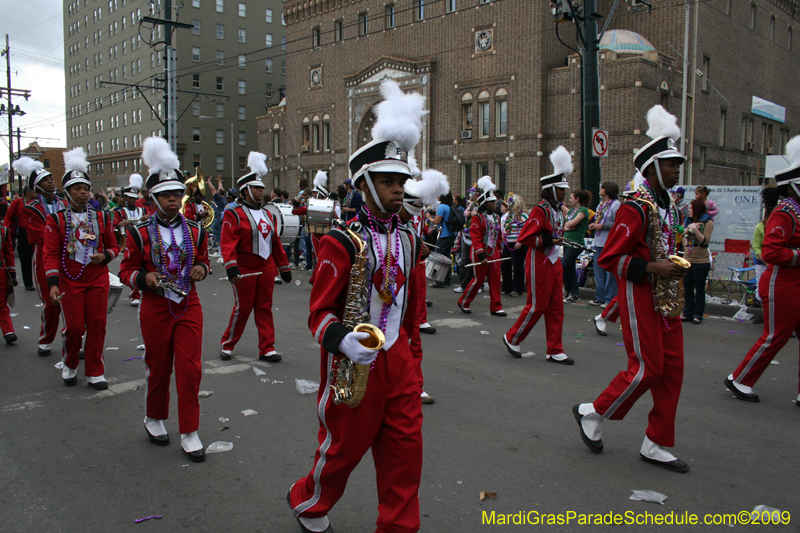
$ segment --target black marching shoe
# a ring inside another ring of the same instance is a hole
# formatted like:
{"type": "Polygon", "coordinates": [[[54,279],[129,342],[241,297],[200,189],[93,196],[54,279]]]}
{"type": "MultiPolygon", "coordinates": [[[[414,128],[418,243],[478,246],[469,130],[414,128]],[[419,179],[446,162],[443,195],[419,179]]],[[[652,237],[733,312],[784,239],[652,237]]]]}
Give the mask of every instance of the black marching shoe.
{"type": "Polygon", "coordinates": [[[459,304],[457,304],[463,313],[467,314],[471,314],[471,312],[470,308],[465,308],[463,307],[459,304]]]}
{"type": "Polygon", "coordinates": [[[259,355],[259,360],[269,362],[280,362],[282,359],[281,355],[276,352],[273,353],[265,355],[259,355]]]}
{"type": "Polygon", "coordinates": [[[152,444],[160,446],[165,446],[169,444],[169,435],[167,434],[159,436],[152,435],[149,431],[145,425],[145,429],[148,435],[149,440],[152,444]]]}
{"type": "Polygon", "coordinates": [[[84,349],[80,349],[78,353],[79,359],[82,360],[85,358],[85,353],[84,349]]]}
{"type": "Polygon", "coordinates": [[[88,385],[92,388],[99,391],[102,390],[106,390],[108,389],[108,385],[106,381],[102,381],[98,382],[89,382],[88,385]]]}
{"type": "Polygon", "coordinates": [[[18,340],[18,338],[15,333],[12,332],[4,335],[5,342],[9,345],[11,345],[18,340]]]}
{"type": "Polygon", "coordinates": [[[195,462],[204,462],[206,458],[205,450],[201,448],[201,449],[196,451],[190,452],[186,452],[184,449],[184,452],[190,461],[195,462]]]}
{"type": "Polygon", "coordinates": [[[507,339],[505,333],[503,336],[503,341],[510,355],[515,358],[521,358],[521,351],[518,347],[514,348],[507,339]]]}
{"type": "Polygon", "coordinates": [[[426,327],[420,327],[419,329],[420,333],[433,334],[437,333],[436,332],[436,328],[428,324],[426,327]]]}
{"type": "Polygon", "coordinates": [[[579,427],[581,437],[585,445],[593,452],[598,454],[602,452],[604,448],[603,443],[601,439],[595,440],[591,440],[586,434],[583,429],[582,425],[581,420],[583,416],[579,412],[579,404],[573,405],[573,413],[579,427]]]}
{"type": "Polygon", "coordinates": [[[46,357],[52,354],[50,349],[46,349],[38,348],[38,352],[37,352],[40,357],[46,357]]]}
{"type": "Polygon", "coordinates": [[[740,391],[735,385],[733,381],[728,378],[727,377],[724,381],[725,386],[733,393],[736,398],[744,401],[753,402],[760,402],[759,396],[755,394],[747,393],[740,391]]]}
{"type": "Polygon", "coordinates": [[[65,385],[65,386],[70,387],[75,386],[77,383],[77,375],[73,377],[68,379],[66,379],[62,378],[65,385]]]}
{"type": "MultiPolygon", "coordinates": [[[[292,512],[292,514],[297,522],[299,526],[302,533],[314,533],[303,525],[298,516],[295,515],[292,507],[290,499],[290,495],[291,489],[288,489],[286,495],[286,500],[289,507],[292,512]]],[[[322,533],[334,533],[333,527],[329,524],[327,528],[322,533]]]]}
{"type": "Polygon", "coordinates": [[[676,459],[672,461],[666,462],[656,460],[648,457],[640,453],[640,456],[643,461],[662,467],[668,470],[680,473],[685,473],[689,471],[689,466],[683,461],[676,459]]]}
{"type": "Polygon", "coordinates": [[[491,312],[491,315],[496,316],[502,317],[506,317],[507,315],[507,313],[503,310],[495,312],[491,312]]]}
{"type": "Polygon", "coordinates": [[[232,355],[224,352],[220,352],[220,359],[224,361],[228,361],[231,360],[232,355]]]}

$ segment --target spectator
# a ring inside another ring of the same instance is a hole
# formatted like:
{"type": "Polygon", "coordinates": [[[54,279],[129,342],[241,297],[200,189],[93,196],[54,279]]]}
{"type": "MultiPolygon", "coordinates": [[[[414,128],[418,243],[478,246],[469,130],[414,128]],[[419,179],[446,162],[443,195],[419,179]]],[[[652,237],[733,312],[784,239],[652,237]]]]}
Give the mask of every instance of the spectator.
{"type": "Polygon", "coordinates": [[[698,186],[695,190],[695,198],[704,202],[706,209],[706,213],[712,220],[719,212],[719,210],[716,203],[712,200],[707,199],[710,193],[709,187],[704,186],[698,186]]]}
{"type": "Polygon", "coordinates": [[[471,211],[472,203],[467,201],[463,196],[458,195],[454,197],[454,208],[461,210],[465,221],[465,228],[459,231],[456,245],[459,251],[458,256],[458,265],[459,285],[454,288],[454,292],[461,293],[465,290],[474,274],[473,267],[466,267],[470,262],[470,258],[471,238],[469,234],[470,217],[474,213],[471,211]]]}
{"type": "MultiPolygon", "coordinates": [[[[762,257],[762,246],[766,224],[768,219],[779,200],[778,188],[766,188],[761,191],[762,200],[762,204],[764,208],[764,215],[762,219],[756,226],[754,230],[752,244],[754,255],[756,296],[760,303],[762,298],[758,290],[760,278],[766,270],[767,266],[762,257]]],[[[753,319],[753,324],[763,324],[763,316],[753,319]]]]}
{"type": "Polygon", "coordinates": [[[501,220],[501,229],[503,237],[503,256],[511,259],[501,262],[502,282],[502,293],[515,297],[521,295],[525,289],[525,262],[528,247],[523,245],[517,241],[519,233],[528,217],[522,195],[510,193],[506,201],[509,206],[509,210],[501,220]]]}
{"type": "MultiPolygon", "coordinates": [[[[450,216],[450,212],[453,202],[453,197],[451,192],[445,195],[439,197],[440,204],[436,212],[436,217],[432,216],[429,212],[426,215],[427,220],[439,227],[440,231],[439,236],[436,242],[436,251],[446,257],[450,257],[453,246],[455,242],[456,234],[447,227],[447,222],[450,216]]],[[[442,288],[451,284],[451,268],[448,272],[444,283],[436,283],[429,285],[434,288],[442,288]]]]}
{"type": "Polygon", "coordinates": [[[281,198],[283,204],[288,203],[290,195],[287,190],[282,190],[281,194],[281,198]]]}
{"type": "Polygon", "coordinates": [[[270,201],[272,203],[280,203],[282,202],[281,197],[282,190],[278,187],[274,187],[271,192],[270,201]]]}
{"type": "Polygon", "coordinates": [[[222,221],[224,211],[227,205],[224,186],[222,182],[222,177],[218,173],[217,180],[217,187],[215,188],[209,176],[207,182],[208,188],[212,195],[212,204],[215,214],[215,219],[210,228],[213,241],[209,247],[213,251],[217,251],[219,247],[221,237],[222,221]]]}
{"type": "MultiPolygon", "coordinates": [[[[592,196],[590,192],[585,190],[576,190],[570,196],[571,209],[566,213],[566,221],[564,227],[564,240],[584,244],[584,234],[587,230],[589,221],[589,211],[587,207],[591,202],[592,196]]],[[[563,250],[563,256],[562,260],[565,294],[564,303],[579,301],[579,286],[576,268],[576,261],[582,249],[565,246],[563,250]]],[[[562,207],[562,211],[567,211],[566,207],[562,207]]]]}
{"type": "Polygon", "coordinates": [[[682,187],[678,187],[671,192],[673,201],[684,219],[688,216],[688,211],[689,203],[684,199],[685,193],[685,189],[682,187]]]}
{"type": "Polygon", "coordinates": [[[590,303],[605,308],[617,294],[616,278],[613,273],[607,272],[600,267],[598,263],[599,258],[605,246],[608,235],[615,221],[616,213],[620,205],[618,199],[619,187],[615,182],[607,181],[602,183],[599,191],[601,202],[597,209],[594,222],[588,225],[588,229],[594,234],[593,246],[594,250],[593,265],[596,283],[596,290],[595,299],[590,303]]]}
{"type": "Polygon", "coordinates": [[[708,247],[714,224],[713,220],[706,212],[706,205],[702,200],[696,199],[691,202],[688,212],[690,216],[684,220],[685,233],[683,238],[684,256],[691,264],[684,278],[684,296],[685,300],[682,321],[700,325],[703,319],[705,304],[705,285],[710,269],[710,257],[708,247]]]}
{"type": "Polygon", "coordinates": [[[346,193],[344,197],[342,211],[346,221],[348,222],[357,216],[357,214],[364,202],[359,191],[353,188],[352,179],[348,179],[345,181],[346,193]]]}

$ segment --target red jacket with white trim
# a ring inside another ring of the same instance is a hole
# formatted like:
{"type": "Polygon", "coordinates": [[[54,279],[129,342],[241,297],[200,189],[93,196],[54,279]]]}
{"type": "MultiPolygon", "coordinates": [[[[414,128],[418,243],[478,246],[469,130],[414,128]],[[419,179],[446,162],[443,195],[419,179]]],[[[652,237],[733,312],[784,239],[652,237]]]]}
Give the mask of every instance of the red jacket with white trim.
{"type": "MultiPolygon", "coordinates": [[[[47,214],[48,214],[46,207],[41,202],[38,198],[24,206],[22,214],[19,221],[21,226],[25,228],[27,233],[28,242],[33,245],[43,245],[47,214]]],[[[57,199],[60,206],[59,210],[65,207],[62,200],[57,199]]]]}
{"type": "Polygon", "coordinates": [[[269,259],[264,260],[259,254],[258,245],[261,236],[249,211],[256,208],[244,203],[234,208],[225,210],[223,218],[220,246],[226,272],[230,279],[240,274],[239,261],[241,254],[249,254],[256,257],[248,257],[250,265],[254,262],[273,260],[281,274],[290,271],[289,261],[276,229],[277,225],[274,215],[267,210],[262,208],[263,213],[268,223],[269,239],[271,239],[271,251],[269,259]]]}
{"type": "Polygon", "coordinates": [[[202,203],[199,204],[193,200],[191,200],[185,205],[184,215],[186,219],[191,221],[200,222],[204,216],[207,209],[202,203]]]}
{"type": "Polygon", "coordinates": [[[2,242],[2,253],[0,256],[0,267],[4,268],[10,276],[12,280],[16,280],[15,260],[11,229],[0,225],[0,242],[2,242]]]}
{"type": "Polygon", "coordinates": [[[764,238],[762,246],[762,257],[766,263],[773,265],[796,267],[800,266],[800,224],[796,215],[784,205],[779,205],[769,217],[764,233],[764,238]]]}
{"type": "MultiPolygon", "coordinates": [[[[559,224],[559,220],[554,220],[550,208],[547,204],[547,200],[544,200],[532,208],[528,218],[521,229],[517,241],[521,244],[533,248],[550,248],[553,244],[553,240],[556,229],[561,233],[563,228],[555,228],[559,224]]],[[[545,254],[549,254],[549,250],[544,250],[545,254]]]]}
{"type": "MultiPolygon", "coordinates": [[[[502,237],[499,227],[499,218],[495,216],[498,220],[494,242],[486,242],[490,237],[487,226],[488,221],[485,213],[480,213],[475,215],[471,218],[470,229],[470,237],[472,242],[472,246],[470,252],[472,262],[479,262],[485,259],[496,259],[500,258],[502,237]]],[[[449,251],[444,254],[449,255],[449,251]]]]}
{"type": "MultiPolygon", "coordinates": [[[[83,265],[76,258],[76,254],[68,253],[64,254],[63,248],[66,238],[66,217],[68,211],[64,210],[47,216],[44,240],[44,265],[48,286],[59,286],[59,275],[64,275],[63,267],[73,276],[78,275],[83,265]],[[64,262],[62,266],[62,257],[64,262]]],[[[97,253],[105,254],[105,260],[99,265],[88,263],[79,281],[88,283],[107,273],[108,269],[107,265],[119,254],[119,247],[115,238],[110,213],[91,208],[86,208],[91,213],[93,233],[96,237],[94,246],[97,253]]],[[[73,232],[78,228],[72,227],[73,232]]]]}
{"type": "Polygon", "coordinates": [[[144,208],[146,214],[151,215],[155,214],[157,210],[156,203],[156,199],[152,197],[150,199],[150,203],[145,202],[144,198],[140,198],[136,201],[135,206],[144,208]]]}

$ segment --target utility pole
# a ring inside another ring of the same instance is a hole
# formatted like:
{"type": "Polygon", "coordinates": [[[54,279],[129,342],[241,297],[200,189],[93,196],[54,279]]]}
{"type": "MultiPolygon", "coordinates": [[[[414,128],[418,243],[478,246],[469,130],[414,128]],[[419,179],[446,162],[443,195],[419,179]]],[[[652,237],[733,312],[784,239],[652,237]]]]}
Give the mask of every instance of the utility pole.
{"type": "MultiPolygon", "coordinates": [[[[11,165],[14,159],[13,140],[13,116],[17,115],[21,116],[27,114],[17,105],[12,107],[12,97],[17,96],[22,96],[27,101],[30,96],[30,90],[17,89],[11,88],[10,46],[9,43],[9,35],[6,33],[6,47],[1,54],[6,57],[7,69],[7,88],[0,88],[0,92],[7,90],[7,108],[5,104],[0,104],[0,115],[8,114],[8,131],[9,161],[8,165],[9,189],[13,186],[14,171],[11,165]]],[[[22,186],[22,176],[20,176],[20,194],[22,186]]]]}

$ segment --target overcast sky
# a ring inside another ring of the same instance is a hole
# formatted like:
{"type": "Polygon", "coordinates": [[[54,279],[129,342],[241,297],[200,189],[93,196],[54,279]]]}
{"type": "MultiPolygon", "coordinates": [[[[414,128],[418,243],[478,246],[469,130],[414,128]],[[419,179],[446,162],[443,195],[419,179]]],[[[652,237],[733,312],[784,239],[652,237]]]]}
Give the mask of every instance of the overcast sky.
{"type": "MultiPolygon", "coordinates": [[[[64,70],[64,40],[62,16],[63,4],[62,0],[28,0],[22,1],[0,0],[0,48],[5,49],[5,35],[9,34],[11,53],[11,86],[16,89],[29,89],[32,97],[26,102],[21,96],[12,100],[12,105],[19,105],[26,115],[13,117],[14,131],[19,126],[23,131],[22,144],[23,148],[38,138],[40,145],[66,147],[65,81],[64,70]]],[[[8,152],[7,137],[0,137],[0,164],[8,162],[8,152]]],[[[6,87],[6,57],[1,57],[0,62],[0,86],[6,87]]],[[[4,115],[0,119],[0,134],[8,134],[8,117],[4,115]]],[[[7,104],[7,92],[2,97],[2,103],[7,104]]]]}

